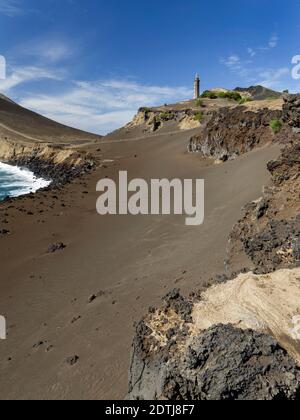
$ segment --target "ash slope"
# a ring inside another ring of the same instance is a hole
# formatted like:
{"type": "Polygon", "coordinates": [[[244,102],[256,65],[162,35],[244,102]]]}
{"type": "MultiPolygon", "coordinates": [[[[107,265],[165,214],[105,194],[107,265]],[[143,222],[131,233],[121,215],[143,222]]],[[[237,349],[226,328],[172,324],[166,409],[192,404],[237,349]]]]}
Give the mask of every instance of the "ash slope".
{"type": "Polygon", "coordinates": [[[100,136],[69,127],[51,120],[27,109],[22,107],[3,95],[0,95],[0,139],[19,140],[33,142],[37,142],[61,144],[68,144],[66,145],[79,144],[82,142],[94,141],[99,140],[100,136]]]}

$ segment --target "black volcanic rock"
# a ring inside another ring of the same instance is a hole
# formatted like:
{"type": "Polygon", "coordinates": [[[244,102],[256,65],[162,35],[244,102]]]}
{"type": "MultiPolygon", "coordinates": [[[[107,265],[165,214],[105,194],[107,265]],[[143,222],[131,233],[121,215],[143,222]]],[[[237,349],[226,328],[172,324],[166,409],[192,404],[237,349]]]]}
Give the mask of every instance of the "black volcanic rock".
{"type": "Polygon", "coordinates": [[[36,177],[51,181],[51,188],[60,187],[71,181],[73,179],[80,176],[88,173],[92,171],[95,167],[95,163],[91,159],[87,159],[78,165],[71,165],[63,163],[60,164],[54,163],[52,159],[46,160],[33,155],[31,156],[27,156],[11,159],[7,163],[11,165],[17,166],[29,169],[34,173],[36,177]]]}
{"type": "MultiPolygon", "coordinates": [[[[258,202],[250,203],[244,208],[244,216],[235,226],[231,232],[228,249],[229,266],[240,248],[251,259],[254,271],[259,274],[265,274],[281,268],[292,268],[300,265],[300,210],[299,206],[300,186],[300,135],[289,130],[289,134],[283,142],[285,146],[277,160],[270,161],[267,166],[272,176],[273,186],[269,188],[265,188],[263,196],[258,202]]],[[[286,95],[284,99],[285,103],[283,113],[283,120],[295,129],[300,122],[300,95],[286,95]]]]}
{"type": "Polygon", "coordinates": [[[73,367],[74,366],[78,363],[79,359],[79,356],[75,355],[75,356],[68,357],[66,360],[66,362],[69,366],[73,367]]]}
{"type": "Polygon", "coordinates": [[[192,320],[191,315],[193,308],[192,302],[188,300],[181,296],[180,291],[179,289],[175,289],[169,293],[163,298],[165,309],[166,310],[170,309],[170,308],[174,310],[174,312],[181,316],[186,322],[191,322],[192,320]]]}
{"type": "Polygon", "coordinates": [[[270,122],[275,119],[280,119],[282,116],[282,111],[265,109],[255,112],[247,110],[247,108],[241,106],[231,109],[227,108],[223,108],[213,114],[210,120],[200,134],[193,136],[190,140],[188,148],[189,152],[198,152],[207,157],[211,157],[225,162],[229,159],[233,159],[256,148],[272,142],[276,139],[270,128],[270,122]]]}
{"type": "Polygon", "coordinates": [[[264,230],[253,236],[248,236],[243,240],[245,251],[254,263],[256,268],[255,271],[256,274],[267,274],[279,268],[298,266],[300,262],[300,215],[294,220],[283,220],[279,221],[275,220],[270,222],[264,230]]]}
{"type": "Polygon", "coordinates": [[[268,164],[268,169],[271,173],[275,185],[278,186],[289,180],[293,179],[295,180],[300,177],[300,141],[298,140],[283,150],[281,155],[279,159],[275,161],[270,161],[268,164]]]}
{"type": "Polygon", "coordinates": [[[291,127],[293,127],[296,132],[300,132],[300,94],[294,94],[290,95],[284,95],[283,116],[283,120],[288,123],[291,127]]]}
{"type": "Polygon", "coordinates": [[[59,243],[55,244],[51,244],[48,248],[48,253],[55,253],[55,252],[64,250],[66,247],[66,245],[62,243],[59,243]]]}
{"type": "Polygon", "coordinates": [[[145,328],[140,327],[137,332],[130,373],[129,399],[151,399],[184,400],[300,400],[300,370],[295,362],[279,344],[270,336],[250,330],[242,330],[229,325],[220,325],[214,326],[191,340],[183,354],[179,352],[169,353],[169,357],[162,357],[163,351],[151,352],[147,346],[155,343],[146,341],[151,331],[143,324],[145,328]]]}

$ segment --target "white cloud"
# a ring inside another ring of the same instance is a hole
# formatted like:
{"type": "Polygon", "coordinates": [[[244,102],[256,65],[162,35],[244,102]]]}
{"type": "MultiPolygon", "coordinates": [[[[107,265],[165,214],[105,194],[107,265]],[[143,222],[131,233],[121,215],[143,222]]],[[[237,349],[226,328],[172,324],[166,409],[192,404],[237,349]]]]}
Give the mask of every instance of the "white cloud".
{"type": "MultiPolygon", "coordinates": [[[[0,80],[0,92],[10,97],[25,107],[65,124],[86,130],[103,134],[118,128],[130,121],[140,106],[152,106],[190,98],[192,97],[192,90],[185,87],[174,87],[154,85],[147,85],[127,79],[113,79],[93,81],[70,81],[66,71],[57,69],[53,70],[51,66],[23,66],[23,67],[8,68],[6,80],[0,80]],[[50,92],[47,83],[42,85],[44,90],[42,94],[32,94],[29,89],[36,82],[43,79],[48,79],[54,81],[50,92]]],[[[55,58],[60,54],[56,53],[55,58]]]]}
{"type": "Polygon", "coordinates": [[[234,54],[226,58],[221,58],[221,63],[227,67],[232,73],[239,76],[239,77],[251,79],[251,73],[249,67],[249,63],[250,65],[251,61],[242,61],[238,55],[234,54]]]}
{"type": "Polygon", "coordinates": [[[16,68],[9,74],[5,80],[0,80],[0,92],[8,94],[12,89],[24,83],[41,79],[47,79],[60,80],[59,72],[54,72],[50,70],[32,66],[22,67],[16,68]]]}
{"type": "Polygon", "coordinates": [[[289,75],[290,77],[290,69],[286,67],[278,68],[267,68],[256,67],[253,61],[245,61],[241,60],[239,56],[234,54],[226,58],[221,60],[221,63],[225,65],[230,71],[232,73],[237,76],[241,79],[238,83],[242,83],[246,85],[262,85],[269,88],[274,89],[281,91],[287,88],[290,84],[289,75]]]}
{"type": "Polygon", "coordinates": [[[59,39],[44,39],[40,40],[36,40],[28,41],[25,44],[19,45],[15,52],[16,52],[18,56],[23,55],[33,58],[39,62],[48,63],[53,64],[70,57],[73,53],[74,49],[67,41],[59,39]]]}
{"type": "Polygon", "coordinates": [[[230,71],[236,73],[241,71],[243,67],[240,59],[238,55],[233,54],[233,55],[228,56],[227,58],[223,58],[221,59],[221,63],[225,65],[230,71]]]}
{"type": "Polygon", "coordinates": [[[290,69],[286,67],[278,68],[271,68],[267,67],[263,68],[255,65],[255,58],[259,52],[263,52],[270,51],[277,47],[279,39],[278,34],[273,34],[269,39],[267,45],[259,47],[247,49],[247,54],[250,55],[250,59],[242,59],[237,54],[233,54],[224,59],[224,57],[220,62],[229,69],[231,73],[237,76],[241,79],[238,83],[243,83],[249,85],[262,85],[269,88],[276,89],[280,91],[285,89],[291,84],[289,79],[290,69]]]}
{"type": "Polygon", "coordinates": [[[268,44],[269,48],[272,48],[270,49],[276,48],[279,40],[278,36],[275,34],[273,35],[272,35],[270,39],[268,44]]]}
{"type": "Polygon", "coordinates": [[[238,55],[231,55],[225,59],[222,59],[223,62],[227,67],[231,68],[235,68],[240,66],[240,63],[241,61],[238,55]]]}
{"type": "Polygon", "coordinates": [[[277,47],[279,41],[279,37],[277,34],[273,34],[269,39],[267,45],[262,46],[253,48],[253,47],[247,49],[247,51],[251,58],[255,57],[259,52],[261,52],[260,53],[269,51],[277,47]]]}
{"type": "Polygon", "coordinates": [[[251,57],[252,59],[255,55],[256,57],[256,53],[255,49],[251,48],[248,48],[248,53],[251,57]]]}
{"type": "Polygon", "coordinates": [[[145,85],[127,80],[113,79],[109,80],[91,82],[83,81],[74,81],[69,89],[63,93],[59,94],[48,94],[24,97],[20,100],[21,105],[44,115],[49,118],[74,127],[103,134],[119,128],[131,120],[139,107],[146,106],[160,105],[167,102],[171,102],[190,98],[192,95],[192,91],[184,87],[174,87],[145,85]]]}
{"type": "Polygon", "coordinates": [[[19,1],[15,0],[0,0],[0,14],[3,14],[9,17],[14,17],[22,14],[24,12],[23,11],[19,4],[19,1]]]}
{"type": "Polygon", "coordinates": [[[281,68],[277,69],[269,69],[262,71],[258,76],[262,79],[257,83],[259,84],[269,88],[282,90],[286,88],[287,87],[283,85],[283,80],[285,77],[290,75],[290,69],[288,68],[281,68]]]}

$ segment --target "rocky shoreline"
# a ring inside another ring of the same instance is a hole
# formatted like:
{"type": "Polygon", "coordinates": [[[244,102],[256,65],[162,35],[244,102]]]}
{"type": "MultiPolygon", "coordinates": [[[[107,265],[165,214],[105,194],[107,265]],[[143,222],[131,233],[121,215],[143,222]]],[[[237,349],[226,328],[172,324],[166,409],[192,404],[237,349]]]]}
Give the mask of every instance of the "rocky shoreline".
{"type": "Polygon", "coordinates": [[[41,159],[33,156],[32,157],[28,157],[13,159],[4,162],[10,165],[17,166],[21,168],[26,168],[33,172],[36,177],[51,181],[49,188],[54,188],[61,187],[69,182],[73,179],[88,173],[93,169],[95,164],[92,159],[90,159],[78,165],[71,165],[67,163],[61,163],[57,164],[50,159],[48,160],[41,159]]]}
{"type": "Polygon", "coordinates": [[[0,159],[3,163],[28,169],[33,172],[36,177],[44,179],[51,182],[50,188],[60,187],[69,182],[76,177],[89,173],[95,167],[96,163],[95,159],[92,155],[79,152],[74,149],[68,149],[61,146],[57,146],[45,144],[23,144],[7,141],[2,141],[0,149],[0,159]]]}
{"type": "MultiPolygon", "coordinates": [[[[298,133],[300,117],[300,95],[288,95],[284,99],[283,113],[268,115],[268,119],[280,116],[286,125],[279,137],[284,146],[282,154],[278,160],[269,163],[268,168],[272,175],[273,186],[265,190],[263,197],[245,207],[244,216],[233,229],[229,239],[228,249],[227,272],[214,279],[205,289],[193,294],[188,298],[181,297],[179,290],[175,290],[164,298],[162,308],[150,308],[149,312],[136,327],[129,377],[128,399],[215,400],[300,400],[300,341],[291,332],[293,325],[292,321],[297,312],[300,295],[299,285],[300,247],[299,237],[300,231],[299,198],[300,182],[300,137],[298,133]],[[244,256],[251,266],[242,270],[245,274],[235,274],[237,256],[244,256]]],[[[227,125],[225,141],[213,149],[204,147],[207,142],[194,139],[204,156],[212,156],[217,159],[230,158],[272,140],[273,136],[267,122],[263,123],[265,114],[252,115],[246,112],[237,128],[227,125]],[[251,131],[243,143],[244,128],[251,131]],[[245,115],[249,118],[249,125],[245,123],[245,115]]],[[[237,118],[241,117],[241,110],[221,111],[221,118],[230,119],[233,113],[237,118]]],[[[216,114],[209,126],[208,131],[218,133],[216,114]]]]}

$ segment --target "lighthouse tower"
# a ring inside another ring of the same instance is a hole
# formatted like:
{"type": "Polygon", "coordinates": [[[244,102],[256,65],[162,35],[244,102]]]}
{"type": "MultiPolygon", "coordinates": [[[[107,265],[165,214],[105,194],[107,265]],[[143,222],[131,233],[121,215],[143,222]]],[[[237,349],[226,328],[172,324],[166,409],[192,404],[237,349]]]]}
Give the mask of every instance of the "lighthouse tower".
{"type": "Polygon", "coordinates": [[[196,99],[200,98],[200,79],[199,74],[197,74],[195,75],[194,86],[194,99],[196,99]]]}

